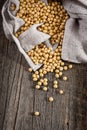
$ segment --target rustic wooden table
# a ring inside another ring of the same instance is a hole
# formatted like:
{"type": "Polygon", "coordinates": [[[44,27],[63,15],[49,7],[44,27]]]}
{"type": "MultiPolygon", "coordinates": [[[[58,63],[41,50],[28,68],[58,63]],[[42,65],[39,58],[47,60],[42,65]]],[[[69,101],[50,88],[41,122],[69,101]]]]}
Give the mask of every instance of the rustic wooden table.
{"type": "MultiPolygon", "coordinates": [[[[9,42],[5,37],[3,30],[2,23],[2,19],[0,15],[0,130],[87,130],[87,64],[85,65],[74,65],[73,69],[66,72],[65,71],[65,75],[69,77],[67,82],[60,80],[59,83],[60,88],[64,89],[65,94],[64,95],[60,95],[51,89],[46,93],[42,91],[35,90],[34,88],[34,84],[32,81],[31,74],[24,68],[28,68],[28,64],[26,62],[24,58],[19,52],[14,42],[9,42]],[[36,110],[40,111],[41,115],[38,117],[33,116],[31,113],[36,110]],[[46,100],[49,96],[53,96],[55,100],[53,103],[50,103],[46,100]]],[[[49,74],[49,79],[52,81],[54,78],[54,76],[49,74]]],[[[50,82],[50,87],[52,87],[52,85],[50,82]]],[[[1,4],[0,7],[1,9],[1,4]]]]}

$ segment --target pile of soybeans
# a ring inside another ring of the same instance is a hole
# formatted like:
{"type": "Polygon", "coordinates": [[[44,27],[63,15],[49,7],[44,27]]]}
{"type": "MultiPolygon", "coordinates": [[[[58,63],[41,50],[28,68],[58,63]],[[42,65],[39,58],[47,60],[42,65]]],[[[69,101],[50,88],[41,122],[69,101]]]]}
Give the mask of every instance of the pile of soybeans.
{"type": "MultiPolygon", "coordinates": [[[[25,23],[19,30],[15,35],[18,38],[20,35],[21,34],[32,26],[32,25],[40,23],[44,23],[39,27],[38,26],[38,30],[50,35],[51,36],[50,41],[50,42],[53,46],[56,43],[58,43],[58,47],[57,47],[54,52],[53,50],[50,46],[49,48],[43,43],[41,43],[33,48],[32,50],[28,52],[29,58],[30,56],[32,60],[36,65],[40,63],[44,65],[38,70],[34,72],[31,71],[33,71],[32,68],[27,69],[29,70],[27,71],[32,72],[32,75],[33,81],[37,82],[36,83],[35,89],[40,89],[44,91],[48,91],[49,81],[48,77],[47,79],[46,77],[47,73],[54,73],[55,75],[55,79],[53,82],[53,89],[59,89],[59,85],[58,81],[61,77],[64,81],[67,81],[68,79],[67,77],[63,75],[63,71],[67,71],[67,70],[72,68],[72,64],[65,65],[67,64],[61,59],[62,51],[62,47],[64,34],[65,26],[66,22],[69,17],[67,12],[62,5],[61,2],[54,2],[48,3],[48,5],[40,0],[20,0],[20,5],[19,10],[16,15],[16,17],[21,18],[25,21],[25,23]]],[[[13,10],[15,9],[15,5],[13,3],[11,6],[11,10],[13,10]]],[[[64,91],[60,89],[58,93],[63,94],[64,92],[64,91]]],[[[52,102],[53,102],[53,97],[49,97],[49,101],[52,102]]],[[[35,115],[39,115],[39,113],[40,112],[36,112],[37,114],[35,115]]]]}

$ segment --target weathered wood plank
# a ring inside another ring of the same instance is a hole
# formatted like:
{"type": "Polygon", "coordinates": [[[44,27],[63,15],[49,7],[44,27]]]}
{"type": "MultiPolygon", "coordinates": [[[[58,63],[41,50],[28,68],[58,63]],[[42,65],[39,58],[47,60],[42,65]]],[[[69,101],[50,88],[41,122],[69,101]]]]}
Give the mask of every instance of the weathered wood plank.
{"type": "Polygon", "coordinates": [[[6,88],[8,87],[7,82],[9,74],[9,70],[8,72],[10,65],[8,65],[9,61],[7,61],[7,52],[8,48],[6,43],[6,45],[2,44],[7,42],[8,44],[8,42],[5,37],[2,30],[1,21],[0,22],[0,31],[1,29],[0,34],[0,129],[2,127],[5,113],[5,107],[6,103],[5,105],[6,100],[7,92],[8,89],[6,88]],[[4,65],[7,64],[6,66],[4,65]],[[5,80],[5,84],[4,82],[5,80]]]}
{"type": "Polygon", "coordinates": [[[53,107],[53,103],[52,102],[48,102],[48,98],[51,97],[55,98],[53,96],[53,91],[52,84],[54,77],[54,75],[52,75],[48,74],[48,78],[50,82],[49,83],[49,90],[47,94],[47,102],[46,106],[45,119],[45,129],[50,129],[48,130],[52,129],[52,121],[53,107]]]}
{"type": "Polygon", "coordinates": [[[29,73],[27,72],[24,70],[23,69],[24,73],[23,71],[23,76],[21,84],[21,90],[20,99],[18,111],[16,122],[15,130],[28,130],[32,129],[32,119],[33,105],[34,93],[34,89],[32,89],[33,87],[33,83],[31,79],[31,74],[27,74],[29,73]]]}
{"type": "Polygon", "coordinates": [[[84,130],[84,129],[86,130],[87,128],[87,111],[86,113],[87,107],[87,64],[86,66],[84,65],[85,66],[80,66],[76,67],[74,71],[73,78],[71,79],[73,83],[72,84],[71,88],[70,89],[70,110],[69,114],[70,120],[69,129],[75,129],[80,130],[78,129],[84,130]]]}
{"type": "MultiPolygon", "coordinates": [[[[53,107],[52,109],[52,103],[49,103],[48,100],[49,96],[52,96],[52,89],[50,89],[51,86],[49,85],[49,91],[48,92],[44,92],[41,90],[37,91],[39,90],[35,90],[35,98],[34,109],[35,111],[39,110],[41,115],[40,116],[39,118],[33,117],[33,129],[35,130],[39,129],[42,130],[46,130],[46,129],[50,130],[51,129],[52,119],[52,111],[53,107]]],[[[52,76],[51,76],[48,78],[52,80],[52,76]]]]}

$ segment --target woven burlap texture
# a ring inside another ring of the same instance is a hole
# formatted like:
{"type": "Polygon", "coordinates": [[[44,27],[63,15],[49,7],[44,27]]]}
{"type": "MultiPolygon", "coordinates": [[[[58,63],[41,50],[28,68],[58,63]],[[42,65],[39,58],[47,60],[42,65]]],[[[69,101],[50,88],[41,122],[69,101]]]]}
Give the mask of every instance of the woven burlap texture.
{"type": "MultiPolygon", "coordinates": [[[[61,0],[65,8],[68,12],[70,16],[70,17],[67,22],[65,27],[65,31],[63,43],[62,54],[62,59],[65,60],[76,63],[87,63],[87,25],[87,4],[86,0],[61,0]]],[[[19,0],[7,0],[3,7],[2,12],[3,22],[3,26],[6,37],[11,40],[14,40],[19,50],[24,56],[28,63],[33,69],[34,70],[36,70],[41,67],[41,64],[37,65],[35,65],[27,54],[28,53],[25,53],[35,47],[34,46],[39,44],[43,42],[49,47],[49,46],[52,47],[49,41],[50,35],[44,33],[37,30],[37,27],[44,23],[42,23],[33,25],[27,30],[22,34],[20,35],[18,39],[14,36],[14,33],[25,23],[22,19],[15,17],[15,15],[17,12],[19,8],[19,0]],[[11,3],[15,3],[16,5],[16,10],[12,12],[10,10],[10,5],[11,3]]],[[[41,0],[44,2],[47,4],[47,0],[41,0]]],[[[56,48],[58,44],[57,44],[52,48],[54,49],[56,48]]]]}

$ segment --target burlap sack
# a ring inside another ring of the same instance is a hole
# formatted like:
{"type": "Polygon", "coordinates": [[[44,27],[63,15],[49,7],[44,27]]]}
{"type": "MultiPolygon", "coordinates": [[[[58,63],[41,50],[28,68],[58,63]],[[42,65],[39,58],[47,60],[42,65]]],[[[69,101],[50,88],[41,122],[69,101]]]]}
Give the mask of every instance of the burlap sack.
{"type": "Polygon", "coordinates": [[[70,16],[70,17],[66,24],[65,31],[64,40],[63,40],[62,57],[63,59],[69,61],[76,63],[87,63],[87,0],[63,0],[63,4],[65,8],[68,12],[70,16]]]}
{"type": "MultiPolygon", "coordinates": [[[[44,23],[36,24],[32,25],[30,28],[23,33],[17,38],[14,36],[15,31],[16,33],[17,31],[25,22],[24,23],[23,19],[15,17],[15,15],[17,12],[19,8],[19,0],[7,0],[3,7],[2,12],[3,22],[3,26],[6,37],[10,40],[14,40],[19,50],[24,56],[28,63],[32,68],[34,71],[41,67],[41,64],[35,65],[27,54],[26,52],[30,51],[32,49],[37,45],[43,42],[48,46],[46,47],[52,47],[52,46],[49,41],[50,35],[44,33],[37,30],[37,27],[41,25],[42,24],[44,23]],[[11,3],[13,3],[17,6],[16,7],[15,11],[11,11],[10,8],[11,3]]],[[[55,49],[56,48],[58,44],[56,44],[53,48],[55,49]]],[[[43,0],[45,2],[46,2],[47,5],[47,0],[43,0]]]]}
{"type": "MultiPolygon", "coordinates": [[[[61,0],[65,8],[68,12],[70,16],[70,17],[66,24],[64,38],[63,42],[62,55],[62,59],[73,62],[78,63],[87,63],[87,1],[85,0],[61,0]]],[[[14,16],[17,11],[19,8],[19,0],[7,0],[3,7],[2,11],[3,23],[4,31],[6,35],[7,38],[11,40],[11,39],[15,41],[16,45],[17,45],[19,50],[24,56],[28,63],[33,69],[34,70],[39,69],[37,68],[41,67],[41,64],[37,65],[35,65],[29,57],[26,52],[33,48],[34,46],[39,44],[40,43],[45,41],[45,43],[48,47],[50,46],[52,47],[49,41],[50,35],[40,32],[35,28],[40,25],[44,23],[42,23],[34,25],[26,31],[21,35],[20,36],[18,40],[13,34],[13,32],[16,32],[24,23],[25,22],[21,19],[14,16]],[[16,4],[16,10],[12,12],[9,9],[11,2],[16,4]]],[[[58,45],[57,43],[53,48],[55,51],[55,49],[58,45]]],[[[44,1],[47,5],[47,0],[41,0],[44,1]]]]}

